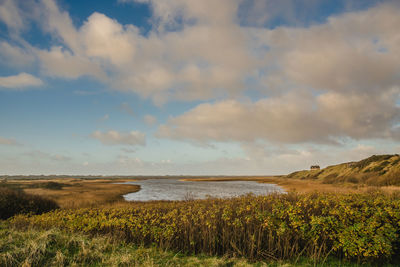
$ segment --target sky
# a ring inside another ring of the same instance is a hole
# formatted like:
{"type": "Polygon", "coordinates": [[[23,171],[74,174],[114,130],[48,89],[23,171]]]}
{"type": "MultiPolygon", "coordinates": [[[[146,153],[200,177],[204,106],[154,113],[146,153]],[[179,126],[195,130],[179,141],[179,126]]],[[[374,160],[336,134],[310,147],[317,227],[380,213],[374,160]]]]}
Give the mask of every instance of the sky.
{"type": "Polygon", "coordinates": [[[140,175],[262,175],[285,174],[317,164],[322,167],[343,162],[356,161],[375,154],[392,154],[400,151],[400,111],[399,107],[400,75],[400,2],[377,0],[103,0],[0,0],[0,174],[140,175]]]}

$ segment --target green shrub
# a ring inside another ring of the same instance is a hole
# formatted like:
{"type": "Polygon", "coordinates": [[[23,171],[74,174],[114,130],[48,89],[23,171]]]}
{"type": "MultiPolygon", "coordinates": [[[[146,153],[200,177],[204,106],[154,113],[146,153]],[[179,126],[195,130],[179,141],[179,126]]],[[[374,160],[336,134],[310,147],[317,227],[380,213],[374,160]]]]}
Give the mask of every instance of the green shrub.
{"type": "Polygon", "coordinates": [[[53,210],[58,208],[58,205],[52,200],[44,198],[40,196],[33,195],[27,194],[22,191],[15,190],[8,188],[0,188],[0,219],[6,219],[11,217],[17,214],[26,213],[39,214],[53,210]]]}

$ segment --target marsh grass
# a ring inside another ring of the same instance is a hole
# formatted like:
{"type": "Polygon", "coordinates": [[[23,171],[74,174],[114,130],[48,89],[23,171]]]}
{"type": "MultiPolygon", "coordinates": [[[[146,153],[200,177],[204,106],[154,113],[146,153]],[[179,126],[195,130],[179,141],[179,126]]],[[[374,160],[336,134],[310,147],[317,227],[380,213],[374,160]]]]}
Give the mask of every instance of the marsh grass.
{"type": "MultiPolygon", "coordinates": [[[[20,231],[8,226],[6,222],[0,222],[0,266],[8,267],[21,266],[136,266],[151,267],[160,266],[173,267],[177,266],[234,267],[259,267],[270,266],[279,267],[302,266],[333,266],[352,267],[361,266],[357,263],[343,262],[333,258],[328,258],[323,262],[317,263],[311,259],[302,257],[296,260],[288,261],[264,261],[252,262],[242,258],[225,256],[219,257],[211,257],[203,254],[191,255],[165,250],[155,247],[144,247],[126,243],[111,236],[92,236],[79,233],[73,233],[62,231],[58,229],[42,230],[30,229],[26,231],[20,231]]],[[[362,266],[375,266],[370,264],[363,264],[362,266]]],[[[380,266],[394,266],[388,264],[380,266]]]]}
{"type": "Polygon", "coordinates": [[[74,233],[68,233],[54,229],[45,231],[29,230],[24,232],[8,228],[3,224],[0,233],[0,266],[101,266],[194,266],[268,266],[263,263],[250,263],[243,259],[219,257],[211,257],[203,255],[193,256],[186,255],[163,250],[153,247],[139,247],[119,241],[109,236],[102,236],[92,237],[85,235],[74,233]]]}
{"type": "Polygon", "coordinates": [[[62,208],[94,207],[119,201],[123,201],[122,195],[140,190],[140,186],[128,184],[115,184],[122,180],[98,179],[87,180],[79,179],[56,179],[54,180],[10,180],[0,184],[0,188],[9,188],[24,192],[28,194],[44,197],[53,200],[62,208]]]}
{"type": "Polygon", "coordinates": [[[373,262],[377,263],[398,262],[400,254],[399,246],[400,226],[400,199],[398,195],[388,195],[378,192],[371,192],[367,194],[295,194],[260,196],[247,196],[238,198],[177,201],[165,201],[112,205],[100,208],[60,210],[37,216],[18,216],[11,219],[12,226],[22,229],[33,227],[40,229],[58,228],[77,233],[96,235],[109,235],[137,246],[156,246],[162,249],[177,251],[189,254],[203,254],[214,256],[242,257],[251,260],[266,260],[270,261],[295,260],[305,257],[317,263],[323,263],[329,257],[364,263],[373,262]]]}

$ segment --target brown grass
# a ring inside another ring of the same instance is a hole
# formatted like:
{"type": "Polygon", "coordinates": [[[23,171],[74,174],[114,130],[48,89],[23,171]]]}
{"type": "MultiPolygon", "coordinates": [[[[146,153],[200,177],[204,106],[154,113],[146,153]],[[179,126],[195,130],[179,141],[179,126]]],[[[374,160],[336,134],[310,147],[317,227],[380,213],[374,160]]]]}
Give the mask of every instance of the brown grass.
{"type": "Polygon", "coordinates": [[[136,185],[122,184],[116,184],[114,183],[129,181],[127,180],[116,180],[98,179],[92,180],[70,179],[53,179],[49,180],[23,180],[25,181],[17,180],[7,182],[16,186],[21,186],[26,193],[43,196],[56,201],[61,208],[66,208],[87,207],[96,206],[118,201],[122,201],[123,199],[122,195],[133,192],[136,192],[140,190],[140,186],[136,185]],[[61,190],[55,190],[44,188],[29,188],[33,185],[50,181],[60,183],[64,185],[61,190]]]}

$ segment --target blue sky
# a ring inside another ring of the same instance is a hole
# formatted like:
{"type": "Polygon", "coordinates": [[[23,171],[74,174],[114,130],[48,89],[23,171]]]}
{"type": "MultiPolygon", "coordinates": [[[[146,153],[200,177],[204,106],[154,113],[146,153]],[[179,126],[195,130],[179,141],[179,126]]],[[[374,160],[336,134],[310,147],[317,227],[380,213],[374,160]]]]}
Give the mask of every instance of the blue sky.
{"type": "Polygon", "coordinates": [[[399,153],[399,129],[400,41],[400,7],[397,1],[355,0],[350,1],[240,0],[203,1],[187,0],[125,0],[105,1],[5,0],[0,2],[0,174],[209,175],[257,175],[284,174],[316,164],[324,166],[345,161],[359,160],[372,154],[399,153]]]}

